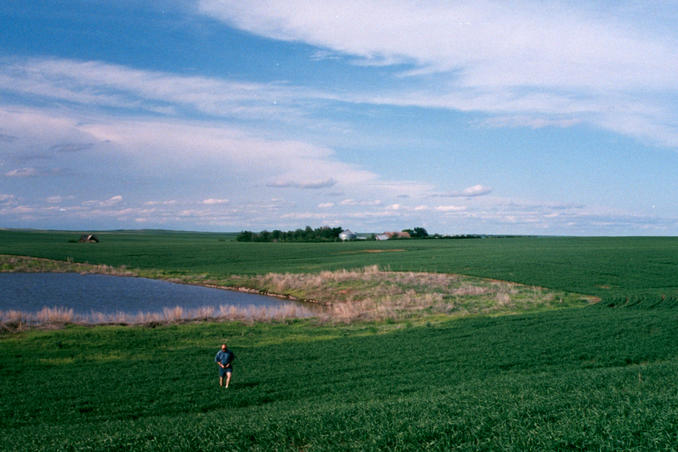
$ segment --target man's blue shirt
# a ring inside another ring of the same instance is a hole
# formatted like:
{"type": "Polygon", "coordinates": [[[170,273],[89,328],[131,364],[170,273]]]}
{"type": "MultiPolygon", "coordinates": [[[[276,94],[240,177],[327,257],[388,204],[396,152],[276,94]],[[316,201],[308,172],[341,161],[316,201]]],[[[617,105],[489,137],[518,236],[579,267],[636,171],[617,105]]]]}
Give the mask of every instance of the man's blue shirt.
{"type": "Polygon", "coordinates": [[[220,362],[221,364],[225,366],[233,361],[235,357],[234,353],[230,350],[226,350],[226,351],[219,350],[215,357],[215,362],[220,362]]]}

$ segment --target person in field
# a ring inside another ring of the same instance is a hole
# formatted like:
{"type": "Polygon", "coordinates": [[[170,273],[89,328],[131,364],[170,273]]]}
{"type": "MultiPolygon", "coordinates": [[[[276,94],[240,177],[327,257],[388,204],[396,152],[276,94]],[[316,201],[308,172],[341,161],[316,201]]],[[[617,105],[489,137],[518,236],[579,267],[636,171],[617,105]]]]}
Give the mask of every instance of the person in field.
{"type": "Polygon", "coordinates": [[[225,379],[225,388],[228,388],[229,386],[232,374],[232,363],[235,358],[234,353],[230,350],[228,348],[226,343],[223,343],[220,350],[216,353],[215,360],[219,367],[219,383],[220,387],[224,387],[224,377],[225,379]]]}

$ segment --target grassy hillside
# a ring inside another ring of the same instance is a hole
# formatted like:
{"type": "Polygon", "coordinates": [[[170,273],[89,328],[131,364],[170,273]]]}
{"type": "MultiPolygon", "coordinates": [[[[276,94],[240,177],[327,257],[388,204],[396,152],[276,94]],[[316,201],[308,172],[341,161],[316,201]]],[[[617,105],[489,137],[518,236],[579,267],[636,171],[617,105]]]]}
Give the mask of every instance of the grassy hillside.
{"type": "Polygon", "coordinates": [[[556,449],[645,450],[672,449],[677,445],[678,389],[674,382],[678,367],[678,311],[613,309],[596,307],[518,316],[467,319],[416,324],[369,324],[321,328],[306,320],[291,324],[197,324],[151,328],[133,327],[73,327],[56,331],[33,331],[0,338],[0,448],[5,450],[126,449],[344,450],[348,449],[431,450],[535,450],[556,449]],[[233,385],[229,390],[219,390],[213,356],[225,337],[237,355],[233,385]]]}
{"type": "Polygon", "coordinates": [[[678,238],[669,237],[591,238],[532,237],[472,240],[408,240],[380,242],[324,243],[242,243],[234,241],[232,234],[182,233],[156,231],[140,232],[107,232],[98,234],[102,241],[98,244],[81,244],[68,242],[78,238],[78,233],[0,231],[0,254],[28,255],[63,260],[139,268],[155,268],[178,274],[204,273],[218,278],[233,274],[260,274],[270,272],[309,272],[376,265],[394,270],[446,272],[493,278],[605,297],[678,297],[678,238]]]}
{"type": "Polygon", "coordinates": [[[678,238],[524,238],[471,240],[332,243],[237,243],[227,234],[171,233],[158,231],[100,233],[100,244],[77,244],[77,233],[0,231],[0,254],[14,254],[145,269],[160,269],[175,275],[206,275],[217,280],[235,274],[305,272],[376,265],[394,270],[452,272],[514,281],[604,297],[608,301],[594,306],[539,313],[457,319],[427,314],[399,322],[389,321],[338,326],[317,325],[312,319],[287,323],[211,323],[138,327],[67,327],[61,330],[32,330],[0,337],[0,450],[109,449],[363,450],[368,449],[403,450],[560,450],[565,449],[632,450],[675,449],[678,445],[678,387],[673,383],[678,369],[678,280],[678,238]],[[219,390],[213,355],[226,338],[237,355],[233,388],[219,390]]]}

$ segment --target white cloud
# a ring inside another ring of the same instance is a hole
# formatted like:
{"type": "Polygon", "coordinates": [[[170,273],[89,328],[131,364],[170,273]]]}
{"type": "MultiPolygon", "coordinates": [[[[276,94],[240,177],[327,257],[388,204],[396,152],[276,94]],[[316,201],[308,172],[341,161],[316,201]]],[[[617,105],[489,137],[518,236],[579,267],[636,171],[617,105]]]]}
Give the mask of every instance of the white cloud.
{"type": "Polygon", "coordinates": [[[102,202],[100,205],[105,206],[111,206],[119,203],[122,202],[123,198],[121,195],[116,195],[102,202]]]}
{"type": "Polygon", "coordinates": [[[8,194],[0,193],[0,204],[7,204],[15,202],[16,198],[14,195],[10,194],[8,194]]]}
{"type": "Polygon", "coordinates": [[[35,168],[29,167],[25,168],[19,168],[11,170],[5,173],[5,176],[10,177],[34,177],[38,175],[38,171],[35,168]]]}
{"type": "Polygon", "coordinates": [[[466,210],[467,208],[466,206],[448,205],[440,205],[435,207],[435,210],[441,212],[457,212],[466,210]]]}
{"type": "Polygon", "coordinates": [[[60,144],[54,145],[50,148],[50,151],[59,152],[75,153],[83,151],[88,150],[94,147],[96,143],[64,143],[60,144]]]}
{"type": "Polygon", "coordinates": [[[415,67],[413,73],[456,71],[464,86],[495,86],[618,87],[673,88],[678,67],[677,51],[671,40],[649,28],[641,29],[634,23],[635,17],[621,17],[622,11],[609,5],[605,15],[578,5],[554,2],[546,6],[532,1],[520,1],[509,4],[489,0],[453,2],[439,1],[412,2],[407,0],[364,2],[357,0],[329,0],[317,3],[300,0],[273,0],[255,3],[245,3],[235,0],[202,0],[199,5],[202,12],[242,29],[276,39],[307,42],[318,47],[372,61],[392,63],[410,63],[415,67]]]}
{"type": "Polygon", "coordinates": [[[303,220],[317,220],[324,221],[328,219],[328,218],[332,218],[329,213],[305,212],[293,212],[287,213],[281,216],[282,219],[303,220]]]}
{"type": "Polygon", "coordinates": [[[463,189],[460,194],[462,196],[471,197],[480,196],[488,194],[492,191],[491,187],[480,185],[476,185],[463,189]]]}
{"type": "Polygon", "coordinates": [[[46,198],[46,201],[51,204],[57,204],[61,203],[67,199],[72,199],[73,197],[74,196],[64,197],[60,195],[56,195],[54,196],[50,196],[46,198]]]}
{"type": "MultiPolygon", "coordinates": [[[[409,77],[408,87],[384,92],[354,93],[341,97],[349,101],[482,112],[500,117],[488,119],[491,125],[564,126],[585,123],[661,145],[678,147],[678,115],[673,104],[677,89],[675,75],[678,71],[678,37],[674,28],[666,27],[660,31],[638,19],[639,11],[624,3],[600,5],[571,2],[540,2],[524,0],[510,3],[491,0],[452,2],[437,0],[414,2],[407,0],[364,2],[357,0],[329,0],[321,2],[308,2],[301,0],[271,0],[264,2],[242,2],[235,0],[200,0],[200,11],[238,28],[274,39],[305,42],[318,48],[316,55],[343,55],[361,64],[400,65],[402,76],[409,77]]],[[[655,20],[667,5],[653,4],[655,20]]]]}
{"type": "Polygon", "coordinates": [[[486,195],[492,192],[492,188],[483,185],[477,184],[478,185],[471,186],[459,191],[441,194],[434,194],[430,196],[434,197],[477,197],[486,195]]]}
{"type": "Polygon", "coordinates": [[[147,201],[143,204],[149,206],[158,206],[156,205],[165,206],[172,206],[177,204],[179,202],[176,200],[166,200],[164,201],[147,201]]]}
{"type": "Polygon", "coordinates": [[[202,204],[209,205],[217,205],[230,203],[228,199],[220,199],[210,198],[202,201],[202,204]]]}
{"type": "MultiPolygon", "coordinates": [[[[191,215],[201,219],[201,228],[213,224],[231,224],[242,228],[255,218],[263,219],[257,224],[276,224],[282,212],[302,211],[328,202],[327,197],[333,194],[347,197],[341,207],[359,206],[364,208],[394,201],[404,194],[416,198],[424,196],[433,189],[432,185],[406,181],[387,180],[357,165],[341,162],[332,149],[297,140],[277,140],[266,138],[266,133],[250,129],[245,130],[221,123],[117,117],[101,114],[0,106],[0,122],[9,134],[19,137],[15,143],[29,143],[25,146],[14,145],[12,152],[18,157],[34,148],[52,149],[64,143],[96,143],[90,148],[97,158],[72,158],[67,152],[51,153],[49,163],[78,164],[78,176],[73,183],[94,187],[89,193],[90,199],[75,206],[61,206],[73,214],[87,210],[92,218],[99,213],[106,218],[142,218],[145,212],[152,212],[158,223],[177,221],[188,224],[191,215]],[[220,191],[229,194],[228,205],[234,209],[224,209],[225,199],[205,197],[205,187],[219,187],[220,191]],[[172,193],[179,187],[181,197],[170,201],[148,198],[160,188],[172,193]],[[304,193],[291,191],[286,200],[258,203],[252,200],[277,198],[281,187],[301,189],[304,193]],[[126,195],[109,196],[113,190],[125,190],[126,195]],[[127,208],[137,208],[145,211],[132,212],[121,208],[122,203],[127,208]],[[193,212],[195,203],[205,207],[193,212]]],[[[45,189],[52,186],[58,174],[48,171],[42,183],[45,189]]],[[[47,199],[51,194],[43,194],[40,199],[47,199]]],[[[55,197],[49,200],[58,205],[55,197]]]]}
{"type": "Polygon", "coordinates": [[[540,117],[536,115],[532,116],[528,115],[502,115],[482,120],[476,123],[488,127],[528,127],[532,129],[537,129],[547,127],[553,127],[566,128],[574,126],[583,122],[582,118],[576,118],[540,117]]]}
{"type": "Polygon", "coordinates": [[[325,203],[321,203],[316,207],[323,209],[334,207],[335,204],[332,202],[323,202],[325,203]]]}
{"type": "Polygon", "coordinates": [[[311,54],[310,58],[315,61],[330,60],[337,60],[342,59],[342,56],[330,51],[324,50],[317,50],[311,54]]]}
{"type": "Polygon", "coordinates": [[[292,181],[289,180],[285,181],[281,181],[273,182],[266,185],[273,188],[288,188],[311,189],[316,189],[332,187],[338,183],[334,178],[326,178],[328,179],[316,180],[292,181]]]}
{"type": "Polygon", "coordinates": [[[348,198],[350,199],[345,199],[338,203],[342,206],[376,206],[381,205],[382,201],[377,199],[373,200],[362,200],[360,201],[352,199],[348,198]]]}
{"type": "Polygon", "coordinates": [[[120,195],[116,195],[104,200],[92,200],[84,201],[81,205],[85,206],[111,207],[123,201],[123,197],[120,195]]]}
{"type": "MultiPolygon", "coordinates": [[[[29,59],[1,58],[0,63],[0,90],[6,90],[14,93],[61,100],[70,104],[81,104],[89,107],[109,107],[139,110],[173,116],[189,113],[199,112],[214,116],[244,119],[298,120],[307,114],[299,103],[306,99],[325,99],[334,97],[328,93],[323,93],[282,83],[254,83],[211,77],[179,75],[157,71],[142,70],[98,61],[85,61],[51,58],[33,58],[29,59]]],[[[60,144],[61,151],[83,151],[82,144],[60,144]]]]}
{"type": "MultiPolygon", "coordinates": [[[[21,107],[0,107],[0,121],[5,129],[38,147],[48,148],[64,142],[72,143],[75,136],[88,143],[96,143],[110,155],[121,154],[133,159],[138,167],[152,168],[156,171],[179,171],[186,174],[199,168],[210,172],[220,167],[228,174],[236,173],[247,174],[247,181],[264,183],[274,178],[273,186],[318,189],[336,185],[363,188],[368,184],[383,182],[378,175],[354,165],[344,163],[337,159],[332,149],[296,140],[278,140],[263,138],[267,133],[241,129],[219,123],[115,117],[98,114],[81,114],[21,107]]],[[[35,170],[11,172],[11,175],[30,174],[35,170]]]]}

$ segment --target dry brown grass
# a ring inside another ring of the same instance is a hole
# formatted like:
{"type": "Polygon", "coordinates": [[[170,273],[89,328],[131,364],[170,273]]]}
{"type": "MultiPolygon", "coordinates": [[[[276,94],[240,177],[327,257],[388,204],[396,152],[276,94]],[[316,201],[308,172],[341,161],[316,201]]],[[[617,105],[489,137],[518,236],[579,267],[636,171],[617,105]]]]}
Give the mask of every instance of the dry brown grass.
{"type": "Polygon", "coordinates": [[[309,317],[310,312],[301,306],[287,305],[269,307],[221,305],[217,307],[208,306],[192,309],[184,309],[178,306],[171,308],[166,308],[161,312],[140,312],[133,314],[120,312],[112,313],[91,312],[85,315],[75,315],[72,309],[55,307],[51,308],[45,307],[37,312],[27,312],[15,310],[0,311],[0,330],[11,331],[17,331],[32,327],[47,327],[62,326],[68,324],[78,324],[82,325],[103,324],[138,325],[180,323],[199,320],[252,322],[257,321],[281,321],[293,318],[309,317]]]}
{"type": "Polygon", "coordinates": [[[256,288],[260,291],[280,294],[323,304],[328,308],[317,315],[322,320],[331,321],[376,320],[409,318],[423,313],[463,315],[514,312],[586,303],[582,296],[507,282],[449,274],[413,272],[394,272],[381,270],[378,266],[370,266],[363,269],[327,271],[311,274],[286,274],[270,273],[266,275],[231,277],[242,286],[256,288]]]}

